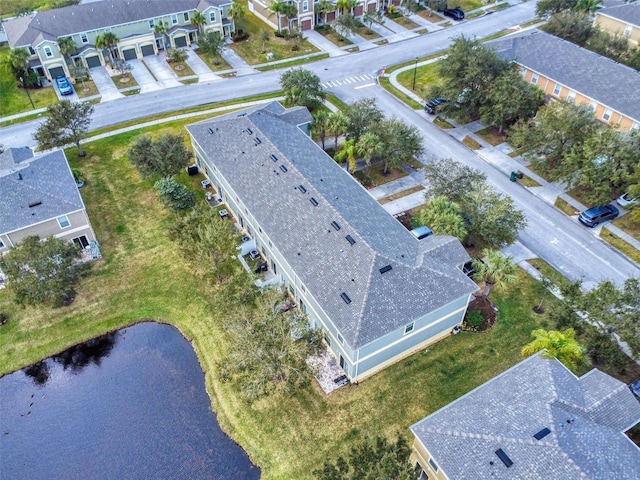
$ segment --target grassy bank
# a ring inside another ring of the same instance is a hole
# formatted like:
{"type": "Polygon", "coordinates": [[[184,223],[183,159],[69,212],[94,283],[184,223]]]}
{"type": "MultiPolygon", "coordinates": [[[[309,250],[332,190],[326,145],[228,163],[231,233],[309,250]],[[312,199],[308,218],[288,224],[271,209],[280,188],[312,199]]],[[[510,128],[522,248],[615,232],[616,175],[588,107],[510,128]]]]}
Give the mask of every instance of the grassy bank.
{"type": "MultiPolygon", "coordinates": [[[[81,168],[87,183],[82,193],[105,257],[94,265],[92,274],[81,283],[76,301],[68,308],[52,310],[41,308],[15,308],[6,291],[0,292],[0,311],[9,312],[9,323],[0,329],[0,374],[11,372],[89,338],[139,321],[152,320],[174,324],[192,342],[205,374],[206,386],[221,425],[251,456],[262,469],[264,479],[304,479],[327,458],[334,458],[365,435],[408,435],[408,426],[518,362],[520,347],[527,343],[531,329],[548,327],[546,316],[534,316],[530,308],[539,300],[533,292],[533,281],[523,273],[509,294],[492,294],[499,309],[499,320],[492,330],[482,334],[460,333],[385,370],[359,385],[341,389],[327,397],[314,383],[290,397],[276,396],[248,405],[241,398],[234,383],[222,383],[217,374],[216,363],[224,361],[226,349],[222,326],[234,313],[223,287],[207,284],[194,276],[169,233],[172,214],[162,207],[152,186],[153,181],[142,179],[126,158],[127,145],[139,132],[128,133],[86,144],[87,158],[78,159],[73,148],[67,151],[73,168],[81,168]]],[[[153,134],[182,131],[183,120],[149,128],[153,134]]],[[[197,186],[197,180],[183,175],[181,181],[197,186]]],[[[202,190],[197,190],[198,201],[202,201],[202,190]]]]}

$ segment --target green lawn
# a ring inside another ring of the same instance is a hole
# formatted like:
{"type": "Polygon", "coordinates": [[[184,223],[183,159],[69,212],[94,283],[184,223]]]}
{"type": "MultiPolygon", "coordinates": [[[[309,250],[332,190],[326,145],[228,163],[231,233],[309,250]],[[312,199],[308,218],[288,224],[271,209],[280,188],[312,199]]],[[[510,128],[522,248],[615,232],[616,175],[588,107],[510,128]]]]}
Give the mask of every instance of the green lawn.
{"type": "MultiPolygon", "coordinates": [[[[86,158],[79,159],[74,148],[67,151],[72,167],[81,169],[87,182],[81,192],[102,249],[103,259],[94,264],[92,274],[79,285],[77,298],[70,307],[55,309],[14,307],[6,290],[0,292],[0,311],[9,313],[9,323],[0,328],[0,374],[8,373],[85,340],[139,321],[153,320],[173,324],[192,342],[205,374],[206,387],[222,427],[244,448],[262,469],[264,479],[308,479],[324,460],[341,454],[365,435],[408,435],[408,426],[520,361],[519,348],[528,342],[531,329],[550,327],[546,317],[533,315],[531,308],[539,300],[533,291],[534,281],[523,273],[508,293],[491,292],[499,311],[499,320],[492,330],[482,334],[462,333],[444,340],[388,368],[357,386],[342,388],[327,397],[314,383],[290,397],[279,395],[248,405],[241,398],[233,383],[224,383],[219,379],[216,363],[225,360],[226,348],[222,325],[235,312],[229,306],[225,284],[211,286],[195,277],[169,232],[172,216],[161,204],[150,180],[141,178],[126,158],[126,149],[138,131],[85,144],[86,158]]],[[[150,127],[147,131],[155,135],[168,131],[184,132],[181,121],[150,127]]],[[[181,173],[180,180],[194,187],[198,201],[203,201],[203,192],[198,186],[198,180],[181,173]]]]}
{"type": "MultiPolygon", "coordinates": [[[[439,76],[438,69],[439,62],[435,62],[420,66],[415,71],[416,82],[415,83],[415,93],[419,95],[423,98],[428,94],[428,90],[433,86],[442,84],[442,78],[439,76]]],[[[413,68],[398,74],[397,78],[400,84],[406,88],[411,90],[413,86],[414,70],[413,68]]]]}
{"type": "MultiPolygon", "coordinates": [[[[0,117],[10,116],[15,114],[29,111],[33,109],[25,90],[17,87],[19,81],[15,80],[8,69],[4,64],[4,60],[8,54],[9,50],[7,45],[0,47],[0,117]]],[[[36,109],[43,108],[58,102],[56,94],[52,86],[38,89],[30,89],[28,92],[36,109]]]]}

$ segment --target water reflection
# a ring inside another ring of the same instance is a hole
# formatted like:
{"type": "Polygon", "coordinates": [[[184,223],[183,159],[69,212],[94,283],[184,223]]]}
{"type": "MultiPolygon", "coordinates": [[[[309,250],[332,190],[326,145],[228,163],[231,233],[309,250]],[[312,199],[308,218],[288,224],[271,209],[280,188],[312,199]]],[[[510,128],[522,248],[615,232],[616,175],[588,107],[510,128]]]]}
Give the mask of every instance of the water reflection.
{"type": "Polygon", "coordinates": [[[171,326],[147,323],[128,328],[125,334],[113,333],[0,379],[0,479],[187,479],[258,479],[261,473],[249,460],[245,453],[220,430],[204,387],[204,376],[191,345],[171,326]]]}

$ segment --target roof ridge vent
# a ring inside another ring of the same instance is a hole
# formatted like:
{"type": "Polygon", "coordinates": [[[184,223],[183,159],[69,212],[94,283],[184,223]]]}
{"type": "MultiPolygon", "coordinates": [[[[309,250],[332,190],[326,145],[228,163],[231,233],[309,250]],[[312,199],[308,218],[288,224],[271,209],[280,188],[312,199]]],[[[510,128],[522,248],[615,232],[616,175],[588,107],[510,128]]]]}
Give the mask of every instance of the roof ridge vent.
{"type": "Polygon", "coordinates": [[[37,200],[37,201],[32,202],[28,204],[28,207],[31,208],[38,206],[42,204],[42,202],[41,200],[37,200]]]}
{"type": "Polygon", "coordinates": [[[380,274],[383,274],[393,269],[391,265],[387,265],[379,269],[380,274]]]}

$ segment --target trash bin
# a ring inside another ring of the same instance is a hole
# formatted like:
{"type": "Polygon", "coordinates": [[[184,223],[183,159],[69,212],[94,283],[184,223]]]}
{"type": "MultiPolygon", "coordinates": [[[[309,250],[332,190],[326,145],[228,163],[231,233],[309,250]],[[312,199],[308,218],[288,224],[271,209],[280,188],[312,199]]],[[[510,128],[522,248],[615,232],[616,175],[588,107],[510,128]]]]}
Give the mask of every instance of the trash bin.
{"type": "Polygon", "coordinates": [[[512,171],[510,175],[510,181],[512,182],[516,182],[518,177],[518,172],[514,171],[512,171]]]}
{"type": "Polygon", "coordinates": [[[517,178],[519,179],[523,179],[524,175],[522,172],[518,172],[517,174],[517,178]]]}

